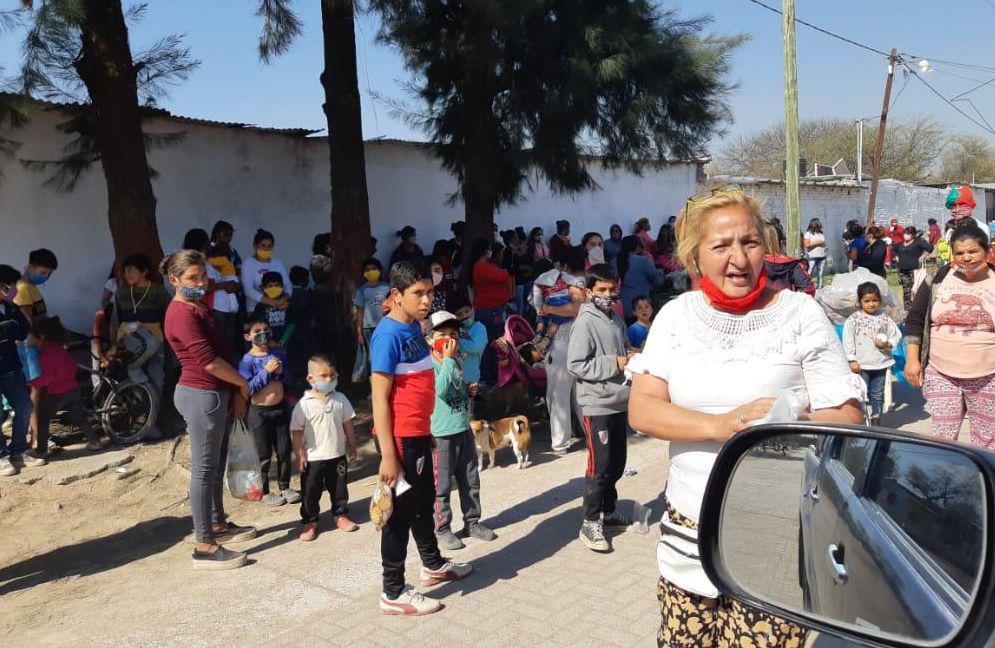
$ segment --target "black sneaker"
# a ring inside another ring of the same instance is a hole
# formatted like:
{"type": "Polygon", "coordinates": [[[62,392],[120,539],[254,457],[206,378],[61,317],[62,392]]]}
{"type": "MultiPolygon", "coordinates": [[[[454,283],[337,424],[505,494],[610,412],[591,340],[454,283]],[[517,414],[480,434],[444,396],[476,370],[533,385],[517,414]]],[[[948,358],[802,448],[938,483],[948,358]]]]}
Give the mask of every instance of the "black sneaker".
{"type": "Polygon", "coordinates": [[[204,552],[194,551],[192,556],[193,562],[193,566],[195,570],[210,570],[215,571],[235,569],[244,566],[247,561],[247,557],[246,553],[229,550],[219,545],[214,552],[204,552]]]}
{"type": "Polygon", "coordinates": [[[632,520],[617,510],[611,513],[603,515],[602,525],[604,530],[624,530],[631,526],[633,522],[632,520]]]}
{"type": "Polygon", "coordinates": [[[601,523],[597,521],[589,521],[585,520],[582,525],[579,535],[580,540],[590,549],[595,552],[606,553],[611,551],[611,547],[604,535],[601,523]]]}
{"type": "Polygon", "coordinates": [[[257,528],[249,526],[242,527],[229,523],[225,532],[214,532],[214,540],[219,544],[224,544],[242,542],[250,540],[255,538],[257,534],[257,528]]]}

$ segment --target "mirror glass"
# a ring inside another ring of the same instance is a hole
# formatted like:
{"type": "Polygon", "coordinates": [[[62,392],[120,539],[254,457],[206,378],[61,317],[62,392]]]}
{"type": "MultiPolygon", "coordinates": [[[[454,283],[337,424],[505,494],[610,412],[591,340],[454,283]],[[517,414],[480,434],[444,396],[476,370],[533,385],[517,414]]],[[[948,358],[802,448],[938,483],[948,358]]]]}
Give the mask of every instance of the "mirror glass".
{"type": "Polygon", "coordinates": [[[743,590],[756,597],[802,615],[878,636],[915,644],[931,644],[949,637],[961,627],[974,599],[983,564],[988,505],[981,469],[967,456],[955,450],[916,443],[820,433],[775,436],[758,443],[740,459],[727,487],[719,527],[719,554],[730,578],[743,590]]]}

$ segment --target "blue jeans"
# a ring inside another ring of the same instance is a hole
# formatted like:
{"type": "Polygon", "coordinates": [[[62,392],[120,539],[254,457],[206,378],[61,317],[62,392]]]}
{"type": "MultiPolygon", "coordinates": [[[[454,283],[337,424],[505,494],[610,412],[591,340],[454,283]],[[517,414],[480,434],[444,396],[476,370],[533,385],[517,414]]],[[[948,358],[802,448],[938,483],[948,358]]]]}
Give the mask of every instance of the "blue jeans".
{"type": "Polygon", "coordinates": [[[525,305],[526,285],[517,285],[514,299],[515,313],[521,316],[525,316],[525,305]]]}
{"type": "Polygon", "coordinates": [[[27,440],[29,425],[29,418],[33,408],[27,382],[21,369],[17,369],[0,375],[0,394],[6,398],[13,410],[14,414],[12,438],[8,447],[5,437],[0,433],[0,457],[21,454],[28,449],[27,440]]]}
{"type": "Polygon", "coordinates": [[[882,414],[884,403],[884,395],[886,384],[888,369],[880,369],[876,370],[865,370],[861,371],[861,376],[868,388],[868,399],[871,411],[871,416],[876,417],[882,414]]]}
{"type": "Polygon", "coordinates": [[[825,262],[826,261],[825,257],[809,258],[810,274],[817,288],[821,288],[823,283],[823,277],[825,262]]]}
{"type": "Polygon", "coordinates": [[[497,384],[497,357],[490,343],[504,335],[505,311],[503,307],[475,309],[475,319],[484,325],[488,336],[488,344],[483,353],[481,363],[481,377],[484,382],[490,385],[497,384]]]}

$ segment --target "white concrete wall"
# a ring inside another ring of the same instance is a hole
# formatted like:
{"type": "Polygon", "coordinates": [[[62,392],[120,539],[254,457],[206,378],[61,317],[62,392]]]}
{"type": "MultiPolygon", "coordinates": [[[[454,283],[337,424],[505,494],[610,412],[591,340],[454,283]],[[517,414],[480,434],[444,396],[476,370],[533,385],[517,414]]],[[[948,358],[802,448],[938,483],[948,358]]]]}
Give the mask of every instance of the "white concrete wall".
{"type": "MultiPolygon", "coordinates": [[[[847,221],[858,218],[862,224],[866,220],[869,188],[803,185],[800,187],[801,227],[803,232],[811,218],[819,218],[822,222],[831,254],[836,264],[834,271],[839,271],[846,264],[842,241],[842,232],[847,221]]],[[[936,219],[941,228],[950,217],[950,213],[945,207],[946,189],[919,186],[893,180],[882,180],[879,184],[878,195],[875,206],[875,222],[886,227],[894,216],[904,226],[913,226],[922,231],[927,230],[929,217],[936,219]]],[[[748,185],[751,192],[763,200],[766,214],[785,221],[784,184],[763,183],[748,185]]],[[[984,191],[973,191],[978,204],[974,213],[983,220],[986,208],[984,191]]]]}
{"type": "MultiPolygon", "coordinates": [[[[218,218],[232,222],[236,228],[235,247],[245,256],[251,252],[251,237],[259,226],[275,232],[277,255],[287,266],[308,263],[312,236],[329,229],[328,152],[324,138],[307,139],[223,127],[158,120],[147,125],[150,132],[187,132],[184,142],[150,153],[150,162],[160,175],[153,183],[158,201],[158,224],[163,248],[168,251],[178,247],[186,230],[195,226],[209,229],[218,218]]],[[[113,251],[107,224],[105,187],[99,164],[71,194],[59,194],[42,186],[45,175],[23,169],[16,161],[0,161],[0,171],[6,176],[0,187],[0,262],[22,267],[31,248],[48,247],[61,259],[58,272],[43,288],[50,309],[76,330],[86,328],[112,261],[113,251]]],[[[602,190],[574,196],[555,196],[540,182],[536,191],[497,216],[501,228],[540,225],[551,235],[555,219],[570,219],[576,239],[589,229],[606,233],[611,222],[619,222],[627,233],[636,219],[646,215],[655,227],[680,209],[696,188],[697,166],[680,164],[649,171],[642,177],[596,169],[595,176],[602,190]]],[[[394,233],[407,223],[417,228],[420,244],[428,252],[436,238],[449,238],[449,225],[462,217],[462,205],[446,206],[447,197],[456,189],[455,180],[421,147],[395,142],[369,142],[366,151],[373,234],[379,239],[379,257],[388,258],[398,241],[394,233]]],[[[54,130],[62,116],[49,111],[12,135],[24,144],[18,157],[29,159],[55,159],[68,139],[54,130]]]]}

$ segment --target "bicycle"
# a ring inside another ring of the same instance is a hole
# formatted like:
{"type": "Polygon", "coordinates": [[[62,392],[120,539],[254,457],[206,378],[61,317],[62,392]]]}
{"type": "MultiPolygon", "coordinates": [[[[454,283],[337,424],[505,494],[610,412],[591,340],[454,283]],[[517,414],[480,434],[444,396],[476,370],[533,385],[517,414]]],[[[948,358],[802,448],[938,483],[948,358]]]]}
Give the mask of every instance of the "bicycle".
{"type": "MultiPolygon", "coordinates": [[[[109,363],[103,364],[90,348],[90,355],[94,366],[76,365],[94,381],[84,381],[92,386],[88,397],[84,396],[84,407],[87,414],[98,420],[102,429],[116,444],[125,445],[139,441],[155,424],[157,416],[158,398],[148,380],[133,380],[128,373],[128,352],[120,351],[109,363]]],[[[68,344],[69,349],[90,343],[96,338],[109,347],[109,341],[91,336],[82,336],[82,338],[68,344]]]]}

